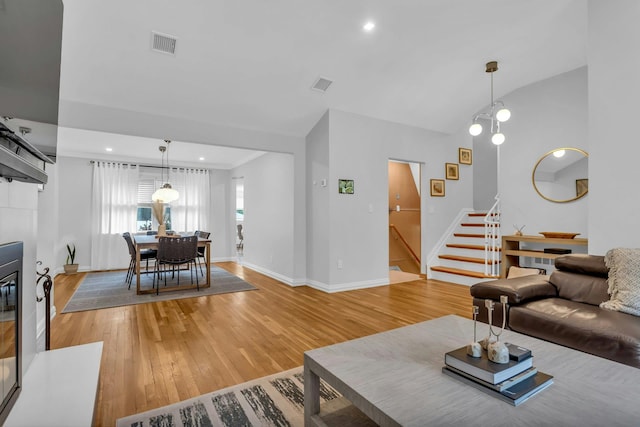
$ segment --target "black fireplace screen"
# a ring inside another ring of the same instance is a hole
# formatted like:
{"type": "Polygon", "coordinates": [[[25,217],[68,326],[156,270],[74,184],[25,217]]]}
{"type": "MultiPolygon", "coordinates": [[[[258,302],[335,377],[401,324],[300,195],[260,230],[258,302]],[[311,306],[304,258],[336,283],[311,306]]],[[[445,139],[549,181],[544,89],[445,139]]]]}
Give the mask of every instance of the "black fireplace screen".
{"type": "Polygon", "coordinates": [[[2,425],[17,398],[21,388],[21,297],[22,265],[23,246],[22,241],[0,245],[0,425],[2,425]]]}

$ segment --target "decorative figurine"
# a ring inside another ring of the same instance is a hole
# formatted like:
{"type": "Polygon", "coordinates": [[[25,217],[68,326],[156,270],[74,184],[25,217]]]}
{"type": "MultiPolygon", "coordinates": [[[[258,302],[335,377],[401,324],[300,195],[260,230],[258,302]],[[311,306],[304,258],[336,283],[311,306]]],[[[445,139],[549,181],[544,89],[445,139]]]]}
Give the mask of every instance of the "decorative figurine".
{"type": "MultiPolygon", "coordinates": [[[[488,350],[488,345],[491,343],[496,341],[496,338],[492,336],[492,330],[490,326],[489,330],[489,335],[480,341],[481,346],[484,350],[488,350]]],[[[485,306],[488,312],[489,326],[491,325],[492,313],[494,306],[494,302],[489,299],[485,299],[485,306]]]]}
{"type": "Polygon", "coordinates": [[[509,363],[509,353],[508,349],[504,343],[499,341],[499,337],[504,331],[506,320],[506,313],[508,297],[501,294],[500,299],[502,306],[503,317],[501,329],[499,333],[495,333],[492,328],[493,328],[492,319],[493,303],[491,300],[491,309],[489,312],[489,323],[490,335],[495,336],[495,341],[489,342],[487,345],[488,359],[496,363],[503,364],[509,363]]]}
{"type": "Polygon", "coordinates": [[[467,354],[472,357],[477,358],[481,357],[482,349],[481,345],[477,342],[476,325],[477,316],[479,312],[479,307],[474,305],[472,309],[473,316],[474,322],[474,331],[473,342],[467,346],[467,354]]]}
{"type": "Polygon", "coordinates": [[[521,226],[523,227],[518,227],[518,225],[516,224],[514,224],[514,228],[517,230],[514,233],[514,235],[518,236],[522,236],[523,234],[522,230],[525,228],[525,225],[521,226]]]}

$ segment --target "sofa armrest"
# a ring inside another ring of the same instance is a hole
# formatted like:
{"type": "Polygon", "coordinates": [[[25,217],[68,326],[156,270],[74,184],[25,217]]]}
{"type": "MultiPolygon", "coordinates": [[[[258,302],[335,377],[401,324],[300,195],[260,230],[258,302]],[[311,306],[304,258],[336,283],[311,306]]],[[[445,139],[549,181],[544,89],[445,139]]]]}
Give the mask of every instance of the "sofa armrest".
{"type": "Polygon", "coordinates": [[[550,276],[542,275],[531,275],[510,279],[499,279],[475,284],[470,288],[470,292],[473,297],[480,299],[489,299],[499,301],[501,295],[507,295],[509,304],[518,304],[526,301],[543,298],[557,296],[557,290],[548,280],[550,276]]]}

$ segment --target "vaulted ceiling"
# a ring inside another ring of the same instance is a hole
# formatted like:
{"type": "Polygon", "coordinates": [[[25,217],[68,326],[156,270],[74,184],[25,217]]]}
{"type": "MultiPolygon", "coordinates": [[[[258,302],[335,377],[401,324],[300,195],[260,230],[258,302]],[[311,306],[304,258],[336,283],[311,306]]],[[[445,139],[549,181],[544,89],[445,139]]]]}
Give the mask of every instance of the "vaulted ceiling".
{"type": "MultiPolygon", "coordinates": [[[[142,0],[130,1],[64,0],[64,17],[60,98],[62,103],[144,113],[157,118],[184,118],[192,121],[304,137],[327,109],[331,108],[447,133],[455,132],[468,125],[471,116],[489,103],[489,78],[483,69],[488,60],[498,60],[500,69],[494,78],[496,98],[522,86],[586,65],[587,0],[271,0],[142,0]],[[175,55],[154,52],[151,48],[152,30],[177,38],[175,55]],[[325,94],[309,89],[320,75],[334,81],[325,94]],[[366,21],[376,22],[374,30],[366,33],[362,28],[366,21]]],[[[67,127],[84,128],[83,117],[61,117],[67,127]]]]}

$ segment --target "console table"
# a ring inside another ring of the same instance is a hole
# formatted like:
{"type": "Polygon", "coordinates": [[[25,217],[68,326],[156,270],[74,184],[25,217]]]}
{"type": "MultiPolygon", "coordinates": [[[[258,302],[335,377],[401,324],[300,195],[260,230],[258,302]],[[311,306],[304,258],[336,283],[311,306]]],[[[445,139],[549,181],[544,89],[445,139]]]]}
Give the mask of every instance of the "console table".
{"type": "Polygon", "coordinates": [[[521,249],[521,243],[528,243],[544,245],[565,246],[588,246],[588,239],[584,238],[575,238],[571,239],[565,238],[548,238],[540,236],[530,235],[524,235],[520,236],[512,235],[502,237],[501,275],[501,277],[505,278],[510,266],[519,266],[519,257],[530,257],[550,259],[554,259],[563,255],[559,254],[546,253],[542,250],[537,250],[529,248],[525,249],[521,249]]]}

